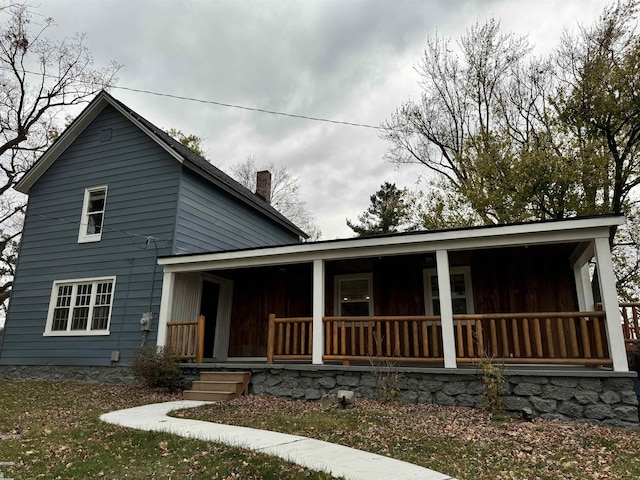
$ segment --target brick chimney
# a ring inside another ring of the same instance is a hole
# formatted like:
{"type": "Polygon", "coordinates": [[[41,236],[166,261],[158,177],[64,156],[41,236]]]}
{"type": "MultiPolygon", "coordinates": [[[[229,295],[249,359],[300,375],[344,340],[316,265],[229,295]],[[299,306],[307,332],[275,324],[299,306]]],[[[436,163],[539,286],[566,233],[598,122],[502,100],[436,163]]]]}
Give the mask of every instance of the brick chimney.
{"type": "Polygon", "coordinates": [[[256,187],[256,192],[254,192],[268,203],[270,203],[271,199],[271,173],[267,170],[257,172],[256,187]]]}

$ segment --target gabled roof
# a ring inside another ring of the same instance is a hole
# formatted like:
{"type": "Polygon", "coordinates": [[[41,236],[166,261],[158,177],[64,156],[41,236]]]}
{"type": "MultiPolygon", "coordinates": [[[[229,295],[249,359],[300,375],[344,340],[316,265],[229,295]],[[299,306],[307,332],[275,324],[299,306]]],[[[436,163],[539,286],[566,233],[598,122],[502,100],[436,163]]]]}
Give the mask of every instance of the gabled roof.
{"type": "Polygon", "coordinates": [[[237,199],[293,232],[301,237],[308,238],[308,235],[260,197],[252,192],[223,172],[167,134],[159,128],[104,91],[102,91],[94,99],[80,114],[54,143],[24,175],[14,188],[20,192],[28,194],[31,187],[39,179],[107,105],[111,105],[139,128],[161,147],[179,162],[237,199]]]}

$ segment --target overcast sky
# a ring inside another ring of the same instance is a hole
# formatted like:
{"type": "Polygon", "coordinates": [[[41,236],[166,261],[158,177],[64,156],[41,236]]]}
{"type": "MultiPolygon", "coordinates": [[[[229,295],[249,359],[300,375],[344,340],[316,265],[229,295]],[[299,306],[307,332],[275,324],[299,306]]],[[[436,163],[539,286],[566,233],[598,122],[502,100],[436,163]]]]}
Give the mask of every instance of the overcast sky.
{"type": "MultiPolygon", "coordinates": [[[[504,31],[527,35],[540,54],[555,47],[563,29],[593,22],[607,3],[601,0],[471,1],[454,0],[404,1],[234,1],[48,0],[35,10],[56,20],[55,36],[69,36],[77,32],[87,33],[87,43],[98,66],[114,60],[124,65],[119,75],[118,86],[349,122],[379,125],[405,100],[420,98],[419,79],[413,68],[418,64],[428,33],[457,38],[476,22],[483,22],[492,16],[500,20],[504,31]]],[[[326,239],[353,236],[344,219],[355,219],[368,207],[369,197],[386,180],[411,189],[423,171],[418,167],[396,167],[383,159],[387,147],[375,130],[296,119],[138,93],[115,88],[110,93],[143,116],[163,129],[173,127],[202,136],[207,157],[223,171],[253,155],[258,164],[272,162],[285,165],[300,181],[301,192],[326,239]]]]}

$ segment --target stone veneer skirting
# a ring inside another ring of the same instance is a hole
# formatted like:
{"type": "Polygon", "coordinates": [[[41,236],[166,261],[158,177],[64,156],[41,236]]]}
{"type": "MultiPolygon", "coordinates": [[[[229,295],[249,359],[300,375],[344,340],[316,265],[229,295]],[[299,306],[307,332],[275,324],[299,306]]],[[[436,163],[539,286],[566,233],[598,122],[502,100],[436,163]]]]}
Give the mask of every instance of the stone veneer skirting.
{"type": "Polygon", "coordinates": [[[54,380],[64,380],[108,384],[131,384],[134,380],[133,373],[129,367],[85,366],[22,366],[0,365],[0,379],[35,380],[47,381],[54,380]]]}
{"type": "MultiPolygon", "coordinates": [[[[585,368],[546,368],[508,367],[505,372],[507,383],[504,404],[507,411],[520,411],[527,406],[535,415],[544,418],[587,421],[600,424],[638,428],[638,399],[634,391],[634,381],[638,380],[635,372],[625,373],[585,368]]],[[[185,388],[198,378],[202,370],[234,370],[251,371],[250,393],[311,401],[318,400],[325,394],[345,390],[353,390],[359,397],[376,398],[376,381],[373,366],[312,365],[294,364],[271,365],[240,363],[218,363],[214,364],[183,364],[185,388]]],[[[480,408],[483,388],[481,373],[471,368],[457,369],[398,367],[393,369],[398,375],[398,401],[413,403],[425,403],[480,408]]],[[[128,367],[26,366],[14,366],[2,365],[0,369],[0,378],[31,380],[69,380],[111,384],[127,384],[135,380],[128,367]]]]}
{"type": "MultiPolygon", "coordinates": [[[[636,372],[622,373],[584,368],[536,368],[508,367],[505,372],[507,382],[504,403],[506,411],[519,411],[528,406],[537,417],[567,420],[584,420],[600,424],[638,428],[638,399],[633,389],[636,372]]],[[[209,370],[251,370],[250,393],[271,395],[285,398],[305,400],[318,400],[326,393],[335,393],[339,390],[353,390],[359,397],[376,398],[376,380],[372,367],[327,365],[320,366],[284,364],[271,365],[221,364],[208,365],[209,370]]],[[[403,402],[448,405],[481,408],[483,386],[480,372],[470,368],[447,370],[440,368],[409,368],[398,367],[398,400],[403,402]]],[[[198,379],[199,371],[207,366],[189,367],[185,365],[185,380],[192,381],[198,379]]]]}

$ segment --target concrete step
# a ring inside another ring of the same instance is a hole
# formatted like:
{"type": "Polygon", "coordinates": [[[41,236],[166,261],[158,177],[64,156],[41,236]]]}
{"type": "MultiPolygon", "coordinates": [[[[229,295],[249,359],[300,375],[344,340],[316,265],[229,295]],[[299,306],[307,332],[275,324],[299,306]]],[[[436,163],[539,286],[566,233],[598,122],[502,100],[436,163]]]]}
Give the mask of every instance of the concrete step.
{"type": "Polygon", "coordinates": [[[183,392],[183,398],[186,400],[213,401],[228,401],[238,397],[238,394],[231,392],[207,391],[202,391],[188,390],[183,392]]]}

